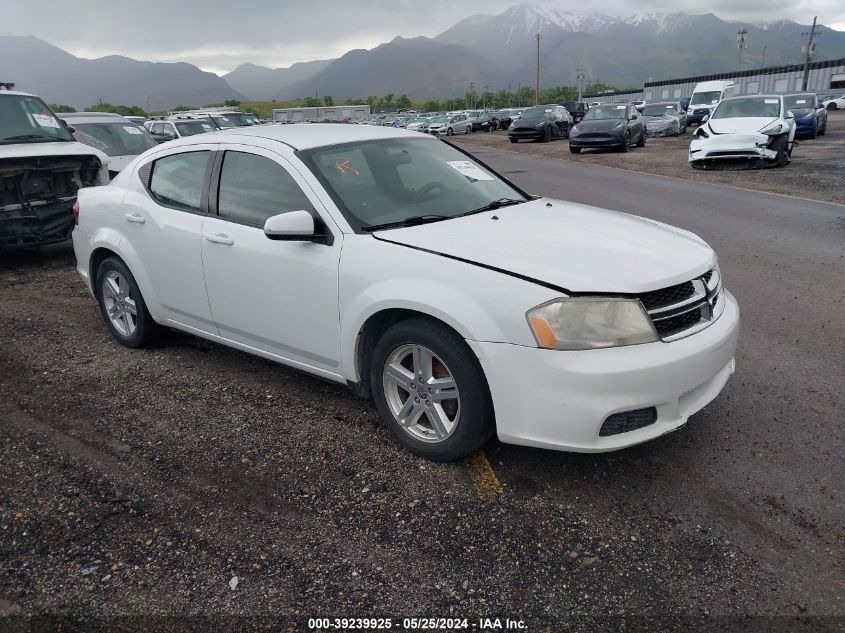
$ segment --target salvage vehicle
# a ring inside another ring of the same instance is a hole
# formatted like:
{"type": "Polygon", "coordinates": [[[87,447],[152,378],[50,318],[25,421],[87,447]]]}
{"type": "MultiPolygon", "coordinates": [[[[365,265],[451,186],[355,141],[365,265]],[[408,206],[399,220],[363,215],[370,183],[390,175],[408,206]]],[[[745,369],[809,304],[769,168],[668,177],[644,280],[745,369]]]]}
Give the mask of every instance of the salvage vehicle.
{"type": "Polygon", "coordinates": [[[810,92],[784,96],[786,109],[795,116],[796,136],[802,136],[812,139],[825,134],[828,120],[827,110],[816,94],[810,92]]]}
{"type": "Polygon", "coordinates": [[[823,104],[827,110],[833,111],[839,109],[845,109],[845,94],[840,94],[838,95],[833,95],[823,100],[823,104]]]}
{"type": "Polygon", "coordinates": [[[520,140],[538,140],[544,142],[549,142],[554,138],[568,138],[572,123],[572,118],[568,111],[562,106],[556,105],[544,105],[526,109],[520,118],[512,123],[508,129],[508,137],[511,143],[516,143],[520,140]]]}
{"type": "Polygon", "coordinates": [[[698,124],[702,123],[705,116],[709,116],[714,108],[722,99],[734,96],[736,92],[736,86],[735,82],[728,80],[714,80],[716,81],[699,82],[695,87],[687,107],[688,123],[690,124],[694,123],[698,124]]]}
{"type": "Polygon", "coordinates": [[[146,129],[139,127],[120,115],[94,112],[61,113],[61,119],[73,129],[74,138],[81,142],[96,148],[110,156],[109,173],[112,178],[136,156],[155,146],[156,142],[146,129]]]}
{"type": "Polygon", "coordinates": [[[642,110],[642,114],[645,119],[647,132],[648,136],[664,136],[685,134],[687,130],[687,115],[678,102],[660,102],[645,105],[642,110]]]}
{"type": "Polygon", "coordinates": [[[431,134],[452,136],[457,133],[461,133],[468,134],[472,132],[472,125],[464,113],[449,115],[443,115],[432,117],[427,128],[427,132],[431,134]]]}
{"type": "Polygon", "coordinates": [[[152,137],[156,142],[161,143],[190,136],[212,132],[218,130],[206,118],[192,118],[176,117],[163,121],[156,121],[152,122],[149,129],[152,137]]]}
{"type": "Polygon", "coordinates": [[[706,117],[700,127],[694,132],[689,150],[689,161],[693,168],[706,169],[747,167],[751,168],[784,166],[790,161],[796,129],[794,115],[786,108],[784,96],[780,95],[755,95],[725,99],[715,108],[711,117],[706,117]]]}
{"type": "Polygon", "coordinates": [[[573,123],[576,124],[582,120],[588,108],[587,104],[585,102],[573,101],[566,101],[559,103],[569,112],[573,119],[573,123]]]}
{"type": "Polygon", "coordinates": [[[478,449],[495,432],[502,442],[581,452],[610,451],[645,442],[677,429],[720,393],[733,371],[739,320],[738,304],[723,285],[716,254],[701,238],[687,231],[622,213],[530,195],[467,153],[424,134],[386,127],[319,125],[255,127],[187,138],[154,148],[125,168],[109,186],[82,190],[73,238],[78,272],[99,303],[106,326],[118,342],[133,349],[152,343],[161,327],[177,329],[344,384],[373,401],[388,430],[415,455],[442,461],[459,459],[478,449]]]}
{"type": "Polygon", "coordinates": [[[0,246],[38,246],[69,239],[74,225],[74,205],[80,188],[107,184],[109,180],[109,157],[103,152],[75,140],[70,129],[57,118],[44,101],[37,96],[21,92],[0,90],[0,246]]]}
{"type": "Polygon", "coordinates": [[[581,122],[572,128],[569,138],[569,146],[570,152],[576,154],[585,148],[616,148],[626,153],[631,145],[635,144],[639,147],[644,147],[646,142],[646,127],[643,115],[632,104],[607,104],[591,107],[587,112],[581,122]]]}

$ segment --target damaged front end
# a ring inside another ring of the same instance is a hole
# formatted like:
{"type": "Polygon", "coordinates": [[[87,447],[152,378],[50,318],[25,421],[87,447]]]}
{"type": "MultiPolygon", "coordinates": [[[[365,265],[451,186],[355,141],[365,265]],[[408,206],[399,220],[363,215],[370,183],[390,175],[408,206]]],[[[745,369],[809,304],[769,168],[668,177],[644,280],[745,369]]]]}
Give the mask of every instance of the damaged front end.
{"type": "Polygon", "coordinates": [[[778,144],[783,141],[777,137],[761,133],[741,134],[705,134],[697,131],[691,142],[689,150],[689,162],[693,168],[711,170],[736,170],[762,168],[776,165],[779,158],[778,144]]]}
{"type": "Polygon", "coordinates": [[[69,239],[74,226],[73,206],[79,189],[83,187],[106,184],[108,179],[103,162],[95,155],[60,155],[0,158],[0,247],[35,246],[58,242],[69,239]]]}

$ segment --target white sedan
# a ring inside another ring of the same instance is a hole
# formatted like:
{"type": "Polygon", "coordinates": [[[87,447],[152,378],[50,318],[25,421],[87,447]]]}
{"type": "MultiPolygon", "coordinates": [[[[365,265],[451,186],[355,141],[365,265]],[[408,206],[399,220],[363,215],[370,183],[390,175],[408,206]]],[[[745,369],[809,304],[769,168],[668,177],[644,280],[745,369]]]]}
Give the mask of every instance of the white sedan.
{"type": "Polygon", "coordinates": [[[840,95],[835,95],[825,98],[822,103],[826,109],[830,111],[832,110],[845,109],[845,94],[838,94],[840,95]]]}
{"type": "Polygon", "coordinates": [[[109,186],[80,190],[73,240],[79,273],[99,302],[106,325],[118,342],[133,348],[150,343],[163,327],[177,329],[342,383],[372,400],[389,431],[414,454],[436,460],[454,460],[472,453],[495,432],[503,442],[582,452],[609,451],[641,443],[682,427],[690,416],[717,396],[733,372],[739,317],[737,302],[723,286],[714,250],[694,234],[643,218],[529,195],[466,153],[430,136],[391,127],[318,125],[264,126],[191,137],[160,146],[137,158],[109,186]]]}
{"type": "Polygon", "coordinates": [[[792,112],[788,111],[782,95],[757,95],[726,98],[721,101],[710,116],[705,116],[693,135],[689,150],[689,161],[694,169],[712,169],[724,164],[738,162],[751,166],[784,166],[790,161],[796,132],[795,118],[792,112]]]}

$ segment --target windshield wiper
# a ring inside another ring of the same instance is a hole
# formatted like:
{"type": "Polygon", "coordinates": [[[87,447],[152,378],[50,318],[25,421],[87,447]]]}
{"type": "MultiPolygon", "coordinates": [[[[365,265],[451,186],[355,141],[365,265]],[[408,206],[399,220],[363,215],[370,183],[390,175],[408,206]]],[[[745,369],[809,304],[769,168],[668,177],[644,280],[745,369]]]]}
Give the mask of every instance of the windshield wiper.
{"type": "Polygon", "coordinates": [[[481,207],[462,213],[454,217],[461,217],[498,209],[504,207],[525,203],[528,200],[520,200],[509,198],[502,198],[493,201],[481,207]]]}
{"type": "Polygon", "coordinates": [[[23,134],[15,136],[7,137],[0,139],[0,142],[7,142],[12,141],[27,140],[54,141],[65,140],[34,134],[23,134]]]}
{"type": "Polygon", "coordinates": [[[378,224],[369,225],[365,225],[360,229],[367,232],[379,230],[404,227],[415,226],[453,218],[456,216],[434,215],[424,215],[420,216],[412,216],[401,220],[378,224]]]}

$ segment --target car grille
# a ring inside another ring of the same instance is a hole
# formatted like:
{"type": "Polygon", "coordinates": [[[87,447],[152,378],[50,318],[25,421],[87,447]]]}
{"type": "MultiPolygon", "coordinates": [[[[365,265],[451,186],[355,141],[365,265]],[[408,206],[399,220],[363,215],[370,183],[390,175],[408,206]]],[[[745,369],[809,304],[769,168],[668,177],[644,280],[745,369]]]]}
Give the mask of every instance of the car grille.
{"type": "Polygon", "coordinates": [[[717,318],[724,306],[722,294],[721,279],[717,270],[712,269],[700,277],[684,283],[640,295],[639,299],[651,319],[657,333],[663,341],[676,340],[704,328],[717,318]]]}
{"type": "Polygon", "coordinates": [[[605,437],[636,430],[653,424],[657,419],[657,412],[655,407],[648,408],[614,414],[608,417],[604,422],[599,433],[600,437],[605,437]]]}

